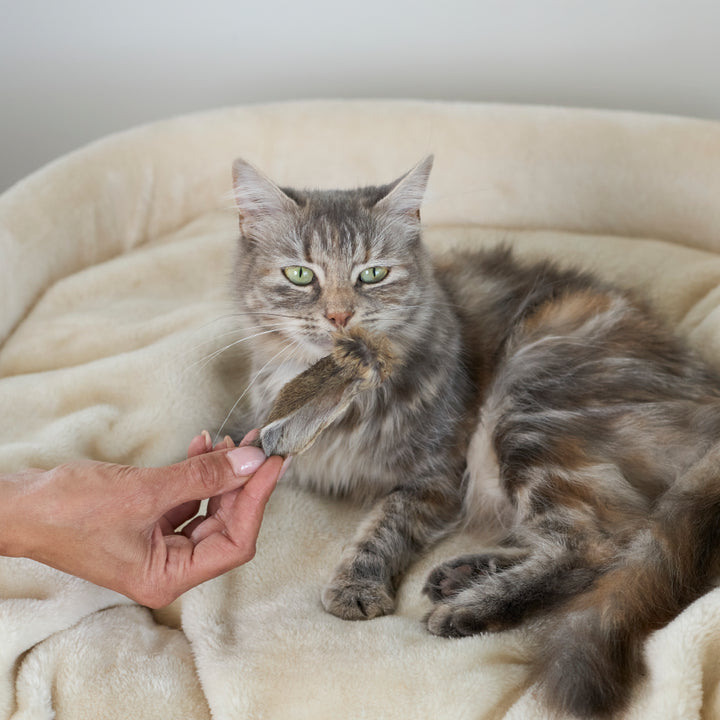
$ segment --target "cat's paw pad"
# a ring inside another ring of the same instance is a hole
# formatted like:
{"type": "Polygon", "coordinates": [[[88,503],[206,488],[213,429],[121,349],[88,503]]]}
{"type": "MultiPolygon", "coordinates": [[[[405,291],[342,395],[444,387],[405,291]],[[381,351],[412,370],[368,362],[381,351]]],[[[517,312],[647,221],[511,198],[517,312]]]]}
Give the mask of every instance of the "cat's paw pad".
{"type": "Polygon", "coordinates": [[[369,579],[356,579],[341,575],[333,580],[324,590],[322,596],[322,603],[326,611],[338,617],[348,620],[365,620],[393,613],[395,604],[392,596],[385,585],[380,581],[369,579]]]}
{"type": "Polygon", "coordinates": [[[437,603],[426,619],[428,631],[435,635],[445,637],[464,637],[480,633],[489,629],[486,624],[484,616],[475,609],[464,605],[447,602],[448,603],[437,603]]]}
{"type": "Polygon", "coordinates": [[[459,557],[444,563],[434,568],[430,573],[423,588],[423,592],[435,603],[457,594],[471,585],[475,584],[482,578],[498,572],[504,565],[499,559],[492,555],[469,555],[459,557]]]}
{"type": "Polygon", "coordinates": [[[369,387],[376,387],[382,384],[389,376],[393,366],[394,358],[390,342],[385,336],[375,333],[370,333],[360,328],[354,328],[348,331],[336,334],[334,340],[333,359],[346,375],[354,379],[360,379],[369,387]]]}

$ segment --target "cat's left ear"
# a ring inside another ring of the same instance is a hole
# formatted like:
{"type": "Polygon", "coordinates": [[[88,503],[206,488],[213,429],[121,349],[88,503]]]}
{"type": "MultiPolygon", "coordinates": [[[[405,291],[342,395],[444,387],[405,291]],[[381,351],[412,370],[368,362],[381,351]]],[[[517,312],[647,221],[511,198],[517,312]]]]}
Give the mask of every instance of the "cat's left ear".
{"type": "Polygon", "coordinates": [[[421,161],[407,173],[391,184],[389,192],[376,203],[375,207],[379,210],[417,222],[420,218],[420,209],[427,185],[434,158],[432,154],[421,161]]]}
{"type": "Polygon", "coordinates": [[[238,158],[233,164],[233,187],[240,220],[240,226],[244,236],[255,237],[262,234],[263,229],[268,230],[267,226],[279,217],[292,212],[297,209],[297,204],[263,173],[245,160],[238,158]]]}

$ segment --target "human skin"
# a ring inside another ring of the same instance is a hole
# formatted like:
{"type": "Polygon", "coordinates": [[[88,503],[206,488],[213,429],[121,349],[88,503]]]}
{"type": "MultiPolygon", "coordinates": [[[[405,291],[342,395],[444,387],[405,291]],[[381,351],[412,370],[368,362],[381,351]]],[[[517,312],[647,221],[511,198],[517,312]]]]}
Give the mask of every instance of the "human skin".
{"type": "Polygon", "coordinates": [[[186,461],[165,467],[142,468],[85,460],[68,462],[46,471],[31,469],[12,475],[0,475],[0,555],[30,558],[121,593],[142,604],[155,608],[165,606],[190,588],[246,562],[253,558],[265,506],[283,469],[283,459],[277,456],[266,458],[260,449],[247,445],[257,437],[253,431],[235,448],[229,439],[214,448],[207,432],[192,439],[186,461]],[[206,515],[196,517],[203,498],[210,498],[206,515]]]}

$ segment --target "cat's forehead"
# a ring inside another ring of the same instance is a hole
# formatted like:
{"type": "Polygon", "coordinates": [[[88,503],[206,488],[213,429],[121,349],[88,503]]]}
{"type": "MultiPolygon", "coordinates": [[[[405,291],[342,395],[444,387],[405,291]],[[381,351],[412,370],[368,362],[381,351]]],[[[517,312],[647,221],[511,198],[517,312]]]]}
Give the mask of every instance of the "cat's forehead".
{"type": "Polygon", "coordinates": [[[326,213],[343,212],[367,212],[382,198],[387,194],[392,185],[382,185],[378,186],[369,186],[352,189],[308,189],[282,188],[282,191],[295,201],[300,207],[305,207],[310,211],[326,213]]]}
{"type": "Polygon", "coordinates": [[[300,207],[295,226],[296,237],[302,245],[306,260],[319,261],[324,258],[339,257],[360,261],[381,250],[385,234],[382,230],[383,223],[372,210],[378,196],[382,197],[382,188],[363,188],[358,190],[340,191],[315,191],[291,194],[300,207]]]}

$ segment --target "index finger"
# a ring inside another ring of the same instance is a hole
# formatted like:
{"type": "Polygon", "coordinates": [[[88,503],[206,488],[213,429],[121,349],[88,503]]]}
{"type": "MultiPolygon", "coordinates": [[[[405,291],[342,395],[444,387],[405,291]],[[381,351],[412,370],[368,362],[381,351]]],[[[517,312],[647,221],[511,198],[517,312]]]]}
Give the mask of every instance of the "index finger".
{"type": "Polygon", "coordinates": [[[225,520],[226,527],[228,536],[235,542],[242,542],[248,538],[256,539],[260,528],[266,505],[277,484],[278,478],[283,465],[283,458],[276,456],[269,457],[247,482],[238,493],[225,520]]]}
{"type": "Polygon", "coordinates": [[[264,453],[252,445],[228,450],[222,450],[200,454],[176,464],[164,467],[142,469],[143,488],[153,494],[151,506],[161,515],[186,502],[215,496],[237,488],[245,484],[253,474],[266,460],[264,453]]]}
{"type": "MultiPolygon", "coordinates": [[[[263,465],[237,493],[235,500],[223,520],[222,527],[217,527],[206,536],[201,532],[201,538],[194,547],[191,560],[184,583],[189,587],[219,575],[249,561],[254,555],[256,542],[266,505],[270,496],[275,488],[283,463],[283,458],[275,456],[268,459],[263,465]]],[[[214,522],[217,518],[208,518],[205,522],[214,522]]]]}

